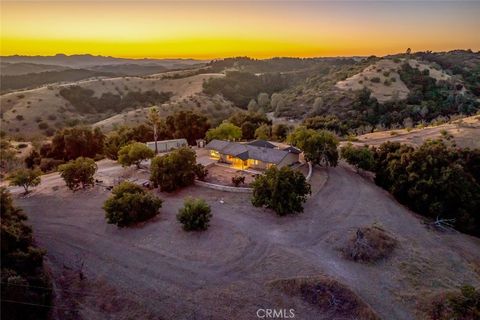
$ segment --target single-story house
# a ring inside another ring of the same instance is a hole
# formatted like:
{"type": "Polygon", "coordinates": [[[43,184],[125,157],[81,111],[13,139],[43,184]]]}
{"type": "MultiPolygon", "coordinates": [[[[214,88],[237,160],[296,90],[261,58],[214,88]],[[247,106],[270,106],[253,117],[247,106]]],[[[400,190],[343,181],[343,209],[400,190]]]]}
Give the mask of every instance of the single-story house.
{"type": "MultiPolygon", "coordinates": [[[[186,139],[182,138],[181,139],[177,139],[167,140],[157,141],[157,149],[159,153],[171,151],[171,150],[179,148],[188,146],[186,139]]],[[[152,142],[147,142],[146,145],[151,149],[155,151],[155,143],[154,141],[152,142]]]]}
{"type": "Polygon", "coordinates": [[[274,165],[278,167],[289,166],[299,162],[300,150],[294,147],[289,147],[284,149],[280,149],[275,145],[267,141],[257,140],[251,143],[246,143],[232,142],[214,139],[207,144],[205,148],[209,150],[210,157],[224,163],[226,163],[237,169],[247,169],[249,168],[262,170],[270,167],[274,165]]]}

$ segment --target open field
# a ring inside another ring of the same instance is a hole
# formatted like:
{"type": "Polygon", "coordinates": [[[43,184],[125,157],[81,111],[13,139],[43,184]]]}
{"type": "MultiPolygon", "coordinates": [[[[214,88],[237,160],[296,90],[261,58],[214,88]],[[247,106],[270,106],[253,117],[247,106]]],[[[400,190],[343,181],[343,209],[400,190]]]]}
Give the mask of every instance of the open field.
{"type": "MultiPolygon", "coordinates": [[[[354,292],[383,319],[423,319],[417,311],[417,302],[426,295],[465,284],[479,285],[480,240],[458,233],[438,233],[427,228],[420,218],[399,204],[385,191],[342,165],[336,168],[315,169],[312,184],[321,179],[323,187],[315,189],[305,206],[305,211],[299,215],[279,218],[271,212],[251,206],[249,195],[223,192],[193,186],[172,194],[157,193],[164,201],[160,215],[152,220],[132,228],[122,229],[106,224],[101,206],[110,193],[101,187],[75,193],[68,191],[57,173],[44,176],[41,185],[27,197],[17,197],[16,201],[28,214],[39,245],[47,249],[49,263],[56,277],[56,285],[66,291],[76,303],[70,304],[60,299],[58,305],[78,310],[78,319],[105,319],[109,313],[117,319],[136,317],[150,319],[253,319],[258,308],[294,308],[297,319],[331,319],[336,316],[335,310],[321,311],[298,297],[287,295],[269,285],[274,280],[313,276],[326,276],[334,279],[354,292]],[[341,249],[357,228],[373,225],[379,225],[398,240],[398,246],[388,260],[373,265],[344,260],[341,249]],[[211,205],[213,216],[210,228],[203,233],[188,233],[183,231],[174,217],[186,196],[201,196],[211,205]],[[64,274],[82,269],[86,277],[81,284],[64,274]],[[111,305],[114,297],[122,297],[122,303],[111,305]]],[[[96,178],[106,181],[133,173],[110,161],[100,161],[96,178]]],[[[74,312],[58,309],[63,319],[73,319],[74,312]]]]}
{"type": "Polygon", "coordinates": [[[444,137],[448,135],[452,137],[454,142],[459,146],[465,148],[480,148],[480,116],[476,115],[453,121],[441,125],[409,130],[405,129],[390,130],[365,134],[358,137],[358,141],[354,142],[354,144],[365,144],[377,146],[387,141],[398,142],[418,146],[428,139],[436,139],[444,137]]]}
{"type": "Polygon", "coordinates": [[[173,93],[170,104],[182,101],[201,92],[203,81],[212,77],[221,77],[223,74],[202,74],[176,79],[164,78],[163,73],[144,77],[121,77],[84,80],[70,83],[52,84],[29,90],[20,90],[0,96],[0,104],[2,108],[2,118],[1,122],[2,130],[11,135],[19,134],[30,135],[43,132],[39,127],[40,122],[46,123],[49,128],[55,129],[66,126],[69,120],[75,120],[93,123],[112,116],[123,116],[112,114],[80,114],[69,102],[59,95],[59,90],[63,87],[74,85],[93,90],[95,98],[105,93],[125,95],[128,91],[142,91],[153,90],[173,93]]]}

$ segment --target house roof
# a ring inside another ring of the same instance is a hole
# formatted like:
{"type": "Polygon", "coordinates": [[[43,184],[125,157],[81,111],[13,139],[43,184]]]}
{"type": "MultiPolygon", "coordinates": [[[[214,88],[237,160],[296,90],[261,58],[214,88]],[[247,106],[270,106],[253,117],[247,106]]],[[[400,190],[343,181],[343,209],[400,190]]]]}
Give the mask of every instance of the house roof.
{"type": "Polygon", "coordinates": [[[299,149],[295,147],[291,146],[290,146],[286,148],[284,148],[281,150],[287,151],[291,153],[300,154],[302,151],[299,149]]]}
{"type": "Polygon", "coordinates": [[[260,140],[255,140],[248,143],[246,144],[253,146],[267,148],[272,148],[270,149],[276,148],[276,145],[273,144],[268,141],[258,139],[260,140]]]}
{"type": "Polygon", "coordinates": [[[239,158],[243,160],[251,159],[258,160],[269,163],[277,164],[281,162],[290,152],[289,151],[276,149],[265,147],[260,147],[248,144],[244,144],[236,142],[231,142],[219,140],[212,140],[206,145],[206,149],[215,150],[221,153],[233,156],[239,158]]]}

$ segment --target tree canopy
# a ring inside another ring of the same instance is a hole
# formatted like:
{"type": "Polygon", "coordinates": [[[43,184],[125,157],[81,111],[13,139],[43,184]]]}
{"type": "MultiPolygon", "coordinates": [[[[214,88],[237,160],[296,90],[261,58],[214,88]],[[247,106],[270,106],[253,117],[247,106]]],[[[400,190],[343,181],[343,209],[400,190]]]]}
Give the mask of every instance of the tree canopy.
{"type": "Polygon", "coordinates": [[[199,198],[187,198],[184,203],[183,207],[179,209],[177,216],[177,220],[182,224],[185,231],[200,231],[208,229],[210,220],[212,216],[210,206],[203,199],[199,198]]]}
{"type": "Polygon", "coordinates": [[[89,158],[79,157],[78,159],[72,160],[65,164],[59,166],[59,171],[61,176],[64,180],[68,188],[75,191],[81,186],[83,189],[89,186],[94,186],[94,179],[93,177],[97,169],[97,165],[94,160],[89,158]]]}
{"type": "Polygon", "coordinates": [[[273,210],[281,216],[303,211],[303,205],[311,191],[311,187],[306,181],[305,176],[300,172],[287,167],[279,169],[274,166],[266,170],[264,174],[258,176],[252,184],[253,190],[252,204],[257,207],[264,206],[273,210]]]}
{"type": "Polygon", "coordinates": [[[105,201],[103,208],[106,212],[105,216],[108,223],[117,225],[119,227],[125,227],[135,223],[145,221],[157,215],[162,205],[162,200],[154,196],[139,186],[131,182],[125,181],[114,187],[112,191],[112,195],[105,201]]]}
{"type": "Polygon", "coordinates": [[[227,122],[222,122],[218,127],[211,129],[208,130],[206,134],[206,140],[209,141],[215,139],[233,141],[240,140],[242,137],[242,129],[237,126],[231,123],[227,122]]]}
{"type": "Polygon", "coordinates": [[[151,165],[151,175],[150,179],[155,185],[160,187],[161,191],[171,192],[183,187],[193,184],[197,170],[196,159],[196,155],[194,151],[188,148],[179,148],[165,155],[153,158],[151,165]]]}
{"type": "Polygon", "coordinates": [[[310,161],[314,164],[329,166],[336,166],[338,162],[338,152],[337,147],[339,142],[336,136],[329,131],[323,130],[316,131],[312,129],[308,129],[305,127],[299,127],[288,136],[288,141],[303,151],[307,161],[310,161]]]}
{"type": "Polygon", "coordinates": [[[374,169],[375,165],[374,152],[366,146],[359,147],[355,147],[350,143],[345,146],[341,148],[341,156],[350,164],[356,167],[357,171],[360,169],[371,171],[374,169]]]}
{"type": "Polygon", "coordinates": [[[10,180],[10,184],[16,186],[20,186],[24,188],[26,194],[29,192],[29,188],[39,185],[41,181],[40,177],[41,171],[37,169],[29,169],[21,168],[12,173],[9,178],[10,180]]]}
{"type": "Polygon", "coordinates": [[[142,161],[153,158],[155,154],[155,152],[149,148],[145,143],[136,142],[123,146],[120,150],[118,156],[118,162],[123,166],[130,166],[134,164],[139,168],[142,161]]]}

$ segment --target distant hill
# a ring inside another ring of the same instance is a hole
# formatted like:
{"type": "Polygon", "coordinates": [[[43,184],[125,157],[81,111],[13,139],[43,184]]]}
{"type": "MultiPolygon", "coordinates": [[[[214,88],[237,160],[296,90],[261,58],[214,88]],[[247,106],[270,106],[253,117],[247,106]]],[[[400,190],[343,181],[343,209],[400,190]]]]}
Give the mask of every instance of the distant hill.
{"type": "Polygon", "coordinates": [[[55,65],[40,64],[28,63],[9,63],[1,61],[0,64],[0,74],[4,76],[21,75],[31,73],[36,73],[50,71],[59,71],[67,69],[66,67],[55,65]]]}
{"type": "Polygon", "coordinates": [[[16,63],[26,63],[45,64],[69,67],[72,68],[83,68],[102,65],[128,64],[147,65],[156,65],[163,66],[170,69],[174,67],[194,65],[200,63],[204,63],[208,61],[189,59],[134,59],[118,58],[106,56],[94,56],[89,54],[77,55],[72,55],[58,54],[54,56],[22,56],[18,55],[8,56],[0,56],[0,58],[3,62],[16,63]]]}

